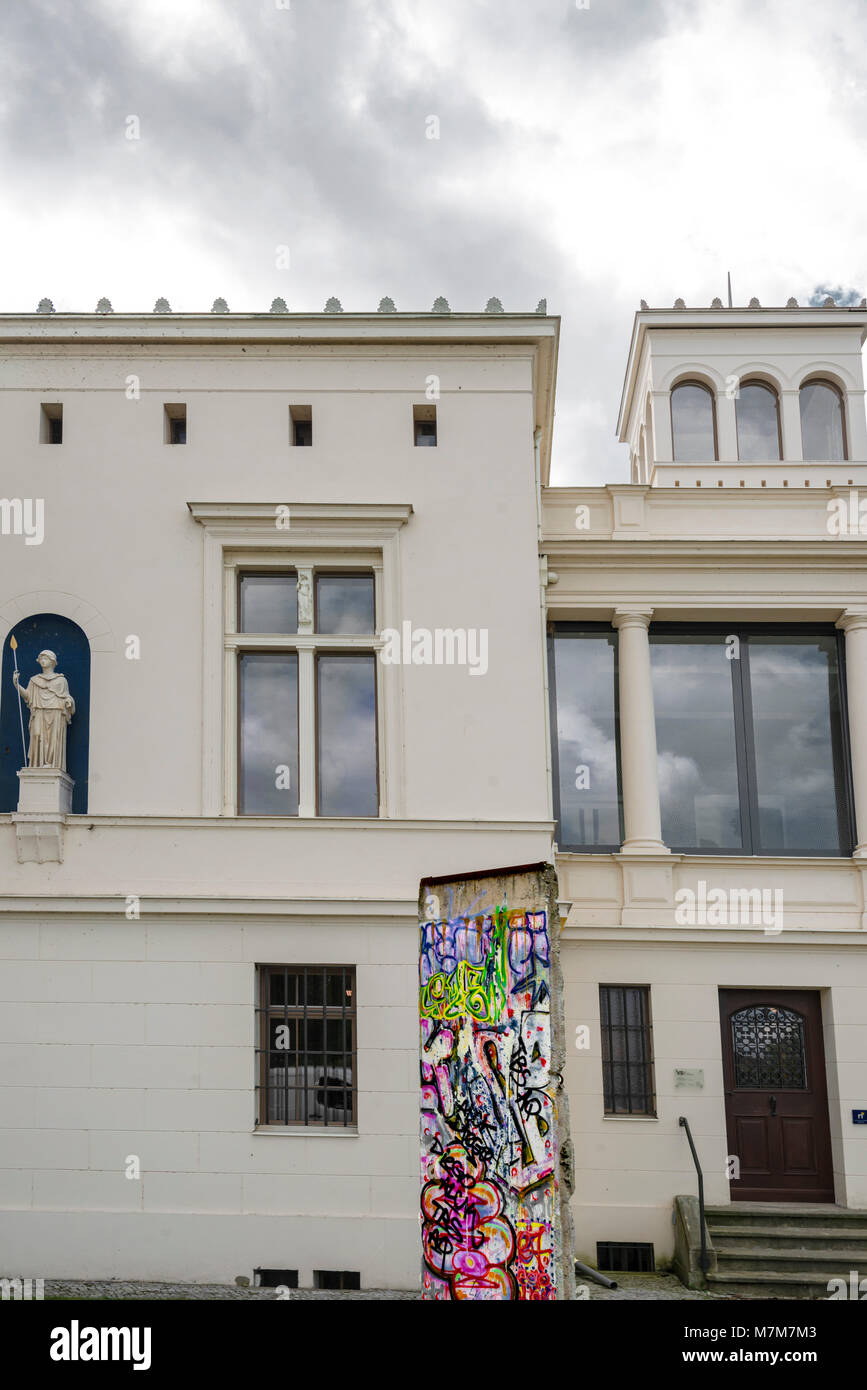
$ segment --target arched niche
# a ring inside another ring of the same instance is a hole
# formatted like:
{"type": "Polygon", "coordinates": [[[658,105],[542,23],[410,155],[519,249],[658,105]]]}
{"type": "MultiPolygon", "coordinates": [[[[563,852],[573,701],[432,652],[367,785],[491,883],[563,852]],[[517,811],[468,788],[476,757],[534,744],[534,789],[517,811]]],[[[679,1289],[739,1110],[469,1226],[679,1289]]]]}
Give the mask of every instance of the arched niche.
{"type": "Polygon", "coordinates": [[[35,657],[46,647],[58,656],[57,670],[66,676],[76,709],[67,733],[67,770],[74,783],[72,807],[73,814],[86,814],[88,801],[91,652],[87,635],[74,621],[57,614],[42,613],[21,619],[9,630],[4,641],[0,674],[0,812],[16,811],[18,805],[19,787],[17,772],[26,765],[22,745],[20,707],[24,731],[24,747],[29,746],[29,711],[16,693],[13,681],[14,661],[10,639],[14,636],[18,644],[16,655],[21,684],[25,687],[31,676],[40,672],[35,657]]]}

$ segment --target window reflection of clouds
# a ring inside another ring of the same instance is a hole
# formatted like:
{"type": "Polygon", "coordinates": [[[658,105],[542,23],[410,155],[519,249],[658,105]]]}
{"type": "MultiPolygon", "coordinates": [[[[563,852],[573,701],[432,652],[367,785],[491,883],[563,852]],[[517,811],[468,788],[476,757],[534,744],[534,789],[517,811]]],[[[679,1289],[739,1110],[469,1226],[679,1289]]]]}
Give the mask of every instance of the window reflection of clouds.
{"type": "Polygon", "coordinates": [[[240,592],[240,631],[251,633],[274,633],[289,634],[297,632],[297,579],[295,574],[274,575],[245,575],[241,577],[240,592]]]}
{"type": "Polygon", "coordinates": [[[554,646],[560,814],[560,845],[619,845],[621,841],[615,733],[614,642],[605,635],[555,636],[554,646]],[[588,767],[588,785],[582,789],[575,786],[578,766],[588,767]]]}
{"type": "Polygon", "coordinates": [[[842,405],[841,397],[833,387],[824,382],[810,382],[801,387],[799,395],[803,458],[807,460],[838,462],[845,459],[842,405]]]}
{"type": "Polygon", "coordinates": [[[840,849],[830,688],[837,690],[836,646],[834,637],[794,637],[786,638],[750,638],[750,670],[762,849],[767,853],[782,849],[839,853],[840,849]]]}
{"type": "Polygon", "coordinates": [[[316,632],[324,634],[358,634],[373,633],[375,629],[373,576],[316,575],[316,632]]]}
{"type": "Polygon", "coordinates": [[[741,386],[736,402],[736,419],[739,460],[747,462],[777,461],[781,458],[778,416],[778,400],[774,390],[762,384],[753,382],[741,386]]]}
{"type": "Polygon", "coordinates": [[[714,424],[714,405],[712,393],[705,387],[696,383],[683,383],[674,388],[671,394],[671,408],[673,447],[673,456],[676,461],[699,462],[714,461],[716,457],[716,446],[714,424]]]}
{"type": "Polygon", "coordinates": [[[366,655],[329,655],[320,656],[317,665],[319,735],[318,746],[319,768],[319,812],[323,815],[376,817],[378,812],[376,749],[375,657],[366,655]]]}
{"type": "Polygon", "coordinates": [[[651,637],[651,657],[656,727],[662,836],[667,845],[688,848],[738,849],[742,847],[731,671],[724,636],[685,641],[662,637],[651,637]]]}
{"type": "Polygon", "coordinates": [[[241,656],[240,665],[241,755],[241,811],[250,814],[298,814],[297,656],[285,653],[248,653],[241,656]],[[277,767],[282,765],[289,767],[289,788],[281,789],[276,786],[277,767]]]}

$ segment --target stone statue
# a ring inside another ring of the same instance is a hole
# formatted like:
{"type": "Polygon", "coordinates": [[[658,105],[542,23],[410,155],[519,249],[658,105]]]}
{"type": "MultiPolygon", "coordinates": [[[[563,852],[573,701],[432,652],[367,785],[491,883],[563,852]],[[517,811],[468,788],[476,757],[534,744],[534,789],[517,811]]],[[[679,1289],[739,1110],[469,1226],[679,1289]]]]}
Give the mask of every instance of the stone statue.
{"type": "Polygon", "coordinates": [[[310,575],[302,571],[299,575],[297,581],[297,606],[299,627],[312,625],[313,620],[313,602],[310,575]]]}
{"type": "Polygon", "coordinates": [[[30,709],[29,731],[30,737],[28,764],[30,768],[52,768],[66,771],[66,729],[75,711],[75,703],[70,694],[66,678],[56,671],[57,657],[51,650],[42,650],[36,659],[43,672],[32,677],[25,689],[20,688],[17,669],[12,675],[16,689],[30,709]]]}

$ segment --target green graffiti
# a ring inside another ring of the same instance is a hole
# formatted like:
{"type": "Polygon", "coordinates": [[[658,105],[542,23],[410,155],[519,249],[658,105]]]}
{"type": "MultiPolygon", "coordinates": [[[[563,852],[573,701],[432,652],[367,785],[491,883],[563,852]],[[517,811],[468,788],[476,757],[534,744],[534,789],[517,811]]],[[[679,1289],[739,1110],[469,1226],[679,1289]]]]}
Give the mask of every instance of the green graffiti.
{"type": "Polygon", "coordinates": [[[474,965],[462,960],[451,973],[440,972],[431,976],[420,991],[420,1013],[425,1019],[452,1020],[467,1016],[481,1022],[498,1022],[504,1012],[507,994],[507,967],[506,960],[508,915],[504,908],[498,908],[495,913],[490,947],[482,964],[474,965]]]}

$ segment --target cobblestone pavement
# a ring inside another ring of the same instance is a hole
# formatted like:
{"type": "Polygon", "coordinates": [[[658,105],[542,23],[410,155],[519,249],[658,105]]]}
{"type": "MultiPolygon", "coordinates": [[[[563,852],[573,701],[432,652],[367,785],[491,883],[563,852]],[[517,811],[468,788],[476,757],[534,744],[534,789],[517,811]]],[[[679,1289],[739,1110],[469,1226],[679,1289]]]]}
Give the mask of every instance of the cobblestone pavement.
{"type": "MultiPolygon", "coordinates": [[[[214,1284],[188,1284],[133,1281],[95,1281],[45,1280],[45,1299],[147,1301],[278,1300],[276,1289],[214,1284]]],[[[674,1275],[648,1275],[622,1274],[617,1277],[618,1289],[609,1290],[595,1284],[588,1284],[589,1300],[716,1300],[721,1296],[686,1289],[674,1275]]],[[[279,1301],[349,1300],[416,1301],[421,1297],[417,1290],[396,1290],[368,1289],[360,1291],[329,1291],[304,1288],[289,1290],[279,1301]]]]}
{"type": "Polygon", "coordinates": [[[241,1300],[331,1300],[335,1299],[374,1300],[415,1300],[420,1297],[416,1290],[385,1290],[337,1291],[293,1288],[280,1296],[275,1288],[257,1288],[233,1285],[166,1283],[138,1281],[99,1281],[45,1280],[45,1299],[119,1300],[148,1301],[182,1300],[188,1301],[241,1300]]]}
{"type": "Polygon", "coordinates": [[[615,1278],[618,1286],[615,1290],[607,1289],[593,1283],[588,1283],[590,1301],[603,1300],[643,1300],[732,1301],[728,1296],[687,1289],[675,1275],[618,1273],[609,1277],[615,1278]]]}

